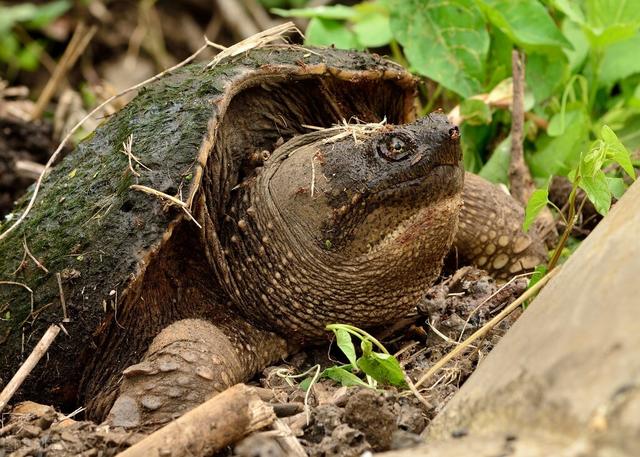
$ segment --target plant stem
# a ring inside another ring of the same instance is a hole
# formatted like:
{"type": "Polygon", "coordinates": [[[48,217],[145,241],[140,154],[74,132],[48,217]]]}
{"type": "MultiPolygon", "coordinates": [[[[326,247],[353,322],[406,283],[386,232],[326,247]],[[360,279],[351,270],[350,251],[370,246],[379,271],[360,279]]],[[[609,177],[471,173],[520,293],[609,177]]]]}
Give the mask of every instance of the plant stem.
{"type": "Polygon", "coordinates": [[[569,214],[567,218],[568,222],[548,265],[548,271],[551,271],[556,266],[562,252],[570,234],[572,231],[577,217],[576,213],[575,202],[576,195],[578,187],[576,179],[576,183],[574,183],[569,197],[569,214]]]}
{"type": "Polygon", "coordinates": [[[380,349],[384,354],[391,355],[381,342],[371,335],[365,331],[354,326],[346,324],[330,324],[325,327],[328,330],[332,330],[340,328],[346,331],[350,334],[356,336],[360,339],[368,339],[380,349]]]}

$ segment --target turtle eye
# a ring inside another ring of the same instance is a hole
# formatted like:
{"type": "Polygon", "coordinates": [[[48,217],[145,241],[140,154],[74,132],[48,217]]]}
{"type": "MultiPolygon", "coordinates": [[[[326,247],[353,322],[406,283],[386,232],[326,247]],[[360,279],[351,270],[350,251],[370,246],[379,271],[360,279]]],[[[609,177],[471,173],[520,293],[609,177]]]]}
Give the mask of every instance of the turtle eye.
{"type": "Polygon", "coordinates": [[[408,149],[405,143],[402,139],[397,136],[391,136],[381,140],[378,144],[377,148],[380,155],[384,158],[391,161],[399,161],[404,159],[408,157],[409,153],[408,149]]]}

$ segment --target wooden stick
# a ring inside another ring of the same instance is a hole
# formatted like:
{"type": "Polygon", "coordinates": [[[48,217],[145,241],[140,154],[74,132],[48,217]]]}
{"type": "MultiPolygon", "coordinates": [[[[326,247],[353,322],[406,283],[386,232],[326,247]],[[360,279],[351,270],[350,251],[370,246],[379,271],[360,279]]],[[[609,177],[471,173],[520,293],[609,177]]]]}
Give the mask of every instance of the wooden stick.
{"type": "Polygon", "coordinates": [[[76,28],[71,40],[48,82],[37,100],[31,115],[31,120],[40,118],[46,106],[54,95],[60,84],[69,70],[75,63],[90,41],[97,30],[97,27],[93,26],[87,29],[86,25],[81,21],[76,28]]]}
{"type": "Polygon", "coordinates": [[[250,433],[270,425],[276,418],[272,408],[262,401],[253,389],[243,384],[238,384],[221,393],[150,435],[118,455],[118,457],[158,457],[168,455],[175,457],[188,457],[210,455],[226,446],[235,442],[250,433]]]}
{"type": "Polygon", "coordinates": [[[513,84],[512,113],[511,144],[511,158],[509,168],[510,191],[512,195],[521,205],[525,206],[529,198],[535,187],[528,168],[524,160],[523,146],[524,134],[524,108],[525,74],[523,58],[518,50],[512,50],[513,84]]]}
{"type": "Polygon", "coordinates": [[[43,171],[44,169],[44,165],[33,161],[27,160],[17,160],[15,163],[15,171],[17,175],[23,178],[34,180],[36,180],[43,171]]]}
{"type": "Polygon", "coordinates": [[[0,413],[8,403],[38,362],[47,351],[61,329],[57,325],[53,324],[47,330],[41,339],[37,344],[29,356],[15,374],[0,394],[0,413]]]}
{"type": "Polygon", "coordinates": [[[287,456],[294,457],[307,457],[307,454],[301,444],[288,425],[284,422],[278,419],[276,419],[273,424],[273,429],[282,433],[282,435],[276,439],[280,445],[285,451],[287,456]]]}
{"type": "Polygon", "coordinates": [[[561,269],[557,267],[541,279],[534,285],[526,291],[517,299],[505,308],[498,314],[469,337],[444,356],[426,371],[423,375],[415,384],[416,388],[420,386],[444,366],[468,347],[472,343],[485,335],[520,305],[533,296],[561,269]]]}

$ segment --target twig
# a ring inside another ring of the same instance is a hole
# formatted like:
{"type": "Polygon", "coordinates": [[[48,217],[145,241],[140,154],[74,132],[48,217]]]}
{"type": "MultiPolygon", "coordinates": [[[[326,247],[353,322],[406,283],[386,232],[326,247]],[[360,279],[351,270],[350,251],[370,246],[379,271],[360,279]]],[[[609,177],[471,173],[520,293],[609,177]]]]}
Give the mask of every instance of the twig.
{"type": "Polygon", "coordinates": [[[44,168],[44,165],[33,161],[27,160],[17,160],[15,163],[15,170],[17,175],[24,178],[29,179],[36,180],[42,172],[44,168]]]}
{"type": "Polygon", "coordinates": [[[524,93],[525,77],[523,57],[518,50],[512,50],[513,81],[512,117],[511,138],[511,159],[509,167],[509,171],[510,191],[512,195],[521,205],[525,206],[529,197],[535,188],[528,168],[524,160],[523,145],[524,135],[523,131],[524,127],[524,93]]]}
{"type": "Polygon", "coordinates": [[[198,228],[202,229],[201,224],[194,218],[190,212],[186,203],[175,197],[146,186],[134,184],[130,186],[130,189],[140,191],[164,199],[168,200],[170,203],[174,204],[182,209],[191,221],[192,220],[198,227],[198,228]]]}
{"type": "Polygon", "coordinates": [[[27,244],[26,237],[23,237],[23,245],[25,252],[29,257],[37,266],[39,268],[45,272],[45,273],[49,273],[48,269],[36,258],[35,258],[29,249],[27,244]]]}
{"type": "Polygon", "coordinates": [[[136,457],[170,455],[174,457],[201,455],[212,455],[217,451],[237,441],[248,434],[271,424],[276,418],[272,408],[262,401],[251,388],[243,384],[238,384],[214,396],[214,397],[153,433],[118,455],[120,457],[136,457]]]}
{"type": "Polygon", "coordinates": [[[506,283],[499,287],[496,291],[486,298],[481,302],[470,312],[460,333],[457,344],[461,340],[468,325],[473,315],[484,305],[508,287],[517,280],[525,277],[530,276],[534,273],[523,273],[513,277],[506,283]]]}
{"type": "Polygon", "coordinates": [[[90,41],[97,30],[96,25],[88,29],[82,21],[77,26],[71,39],[51,77],[37,100],[31,115],[31,120],[40,118],[45,108],[55,93],[66,74],[75,63],[90,41]]]}
{"type": "Polygon", "coordinates": [[[32,195],[26,208],[17,220],[6,230],[0,236],[0,242],[7,238],[9,234],[21,224],[29,213],[35,203],[38,193],[46,174],[53,164],[57,159],[64,147],[72,136],[89,118],[116,99],[140,88],[159,79],[165,75],[187,64],[196,58],[202,52],[210,46],[215,47],[215,44],[205,38],[206,43],[194,53],[181,62],[172,67],[157,74],[108,98],[81,119],[66,135],[49,159],[35,184],[32,195]]]}
{"type": "Polygon", "coordinates": [[[497,315],[451,351],[444,356],[424,373],[415,384],[416,388],[421,385],[450,361],[462,352],[475,341],[485,335],[520,305],[533,296],[561,269],[558,267],[550,272],[513,302],[497,315]]]}
{"type": "Polygon", "coordinates": [[[123,141],[122,146],[121,152],[125,154],[128,157],[129,167],[130,170],[134,176],[139,177],[140,175],[133,167],[132,161],[134,161],[143,168],[149,171],[152,171],[148,167],[143,164],[132,152],[133,138],[133,134],[130,134],[127,140],[123,141]]]}
{"type": "Polygon", "coordinates": [[[281,433],[276,439],[284,449],[287,456],[298,457],[307,457],[307,454],[302,446],[288,425],[280,419],[276,419],[273,424],[273,429],[281,433]]]}
{"type": "Polygon", "coordinates": [[[14,285],[19,286],[27,290],[30,294],[30,310],[32,314],[34,310],[34,301],[33,290],[25,284],[19,282],[11,281],[0,281],[0,285],[14,285]]]}
{"type": "Polygon", "coordinates": [[[37,344],[29,356],[21,366],[0,394],[0,413],[8,403],[38,362],[47,351],[61,329],[55,324],[49,327],[46,332],[37,344]]]}
{"type": "Polygon", "coordinates": [[[56,272],[56,278],[59,290],[59,294],[62,308],[63,312],[63,321],[61,322],[70,322],[70,320],[68,316],[66,306],[66,302],[63,290],[61,278],[61,274],[58,272],[56,272]]]}

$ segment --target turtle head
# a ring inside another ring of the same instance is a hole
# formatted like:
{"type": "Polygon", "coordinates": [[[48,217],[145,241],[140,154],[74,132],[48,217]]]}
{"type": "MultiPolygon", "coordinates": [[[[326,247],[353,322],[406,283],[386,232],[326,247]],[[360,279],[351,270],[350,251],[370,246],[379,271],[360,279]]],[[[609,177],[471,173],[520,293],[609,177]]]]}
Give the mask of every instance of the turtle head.
{"type": "Polygon", "coordinates": [[[335,130],[309,134],[294,138],[273,153],[242,198],[258,233],[243,238],[258,240],[259,245],[242,248],[243,252],[258,252],[253,261],[258,282],[266,284],[257,293],[239,288],[240,302],[248,303],[251,315],[260,314],[283,331],[304,327],[306,334],[322,334],[324,325],[335,322],[346,322],[367,327],[400,316],[414,305],[440,272],[443,259],[450,248],[456,228],[463,183],[458,129],[449,123],[444,115],[434,114],[410,124],[395,126],[384,126],[354,139],[352,132],[335,130]]]}
{"type": "MultiPolygon", "coordinates": [[[[404,258],[412,254],[420,246],[415,242],[427,236],[433,243],[444,236],[431,232],[438,229],[434,224],[443,216],[454,221],[457,216],[441,207],[458,198],[462,190],[463,180],[458,128],[449,124],[444,115],[433,115],[404,126],[388,126],[358,143],[348,138],[332,147],[325,148],[323,174],[326,179],[321,185],[333,215],[323,225],[324,244],[326,248],[360,260],[371,259],[383,252],[386,258],[393,252],[404,258]]],[[[453,230],[449,230],[444,239],[448,239],[453,230]]]]}

